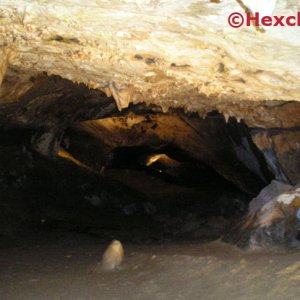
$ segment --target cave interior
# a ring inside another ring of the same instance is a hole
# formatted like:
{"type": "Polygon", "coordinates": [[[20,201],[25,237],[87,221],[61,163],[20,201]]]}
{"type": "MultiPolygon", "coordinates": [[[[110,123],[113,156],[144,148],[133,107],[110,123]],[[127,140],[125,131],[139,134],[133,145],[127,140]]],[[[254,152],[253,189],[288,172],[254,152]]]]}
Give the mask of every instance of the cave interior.
{"type": "Polygon", "coordinates": [[[97,90],[90,89],[82,84],[76,84],[57,76],[45,76],[17,102],[2,105],[1,132],[1,179],[0,183],[1,195],[1,236],[35,230],[77,232],[100,238],[104,241],[119,239],[128,242],[155,243],[196,241],[203,242],[220,239],[232,222],[236,222],[247,213],[249,201],[274,179],[291,183],[274,153],[261,151],[253,141],[253,137],[265,129],[249,127],[245,122],[234,117],[226,118],[217,111],[211,111],[204,119],[195,113],[188,113],[180,109],[163,112],[158,106],[132,105],[121,111],[117,109],[114,99],[97,90]]]}

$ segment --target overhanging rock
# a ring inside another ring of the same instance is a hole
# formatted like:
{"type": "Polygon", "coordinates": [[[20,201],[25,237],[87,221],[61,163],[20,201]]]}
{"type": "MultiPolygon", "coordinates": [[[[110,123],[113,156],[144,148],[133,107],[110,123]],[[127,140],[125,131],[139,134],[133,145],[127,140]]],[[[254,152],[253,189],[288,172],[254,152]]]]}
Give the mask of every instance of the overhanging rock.
{"type": "MultiPolygon", "coordinates": [[[[107,1],[85,1],[83,6],[74,0],[56,1],[2,0],[0,6],[0,40],[1,54],[0,58],[1,74],[7,69],[0,92],[1,101],[15,101],[32,86],[32,79],[40,76],[43,72],[61,76],[74,82],[80,82],[114,96],[120,109],[132,103],[143,102],[162,106],[165,111],[170,107],[181,107],[204,116],[214,108],[229,116],[234,115],[238,118],[247,118],[250,112],[249,103],[259,103],[266,100],[300,101],[300,54],[298,50],[300,45],[300,32],[298,27],[279,26],[269,27],[263,32],[256,30],[254,26],[245,26],[238,29],[228,26],[228,16],[234,12],[244,14],[245,6],[239,1],[198,1],[194,0],[174,1],[139,1],[135,0],[107,1]],[[233,111],[229,106],[237,103],[245,103],[233,111]],[[8,59],[8,53],[14,53],[8,59]]],[[[277,0],[273,14],[279,16],[287,16],[296,14],[300,7],[295,1],[277,0]]],[[[259,1],[244,1],[250,10],[267,11],[253,4],[259,1]]]]}

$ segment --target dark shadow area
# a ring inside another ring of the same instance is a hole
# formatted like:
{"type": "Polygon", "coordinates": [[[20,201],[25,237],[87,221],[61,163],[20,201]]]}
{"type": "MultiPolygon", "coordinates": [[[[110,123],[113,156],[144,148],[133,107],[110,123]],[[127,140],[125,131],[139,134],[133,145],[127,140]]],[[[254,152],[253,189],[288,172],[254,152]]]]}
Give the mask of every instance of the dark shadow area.
{"type": "Polygon", "coordinates": [[[157,149],[150,147],[132,147],[115,149],[110,165],[100,174],[92,173],[62,158],[48,159],[31,150],[30,143],[34,130],[1,130],[1,139],[0,206],[1,204],[0,223],[2,236],[39,231],[52,232],[74,232],[89,235],[101,240],[106,241],[116,238],[126,242],[151,243],[180,242],[195,240],[199,243],[219,238],[229,222],[246,211],[249,198],[205,164],[191,159],[187,154],[172,145],[157,149]],[[159,158],[149,164],[149,160],[158,154],[159,158]]]}

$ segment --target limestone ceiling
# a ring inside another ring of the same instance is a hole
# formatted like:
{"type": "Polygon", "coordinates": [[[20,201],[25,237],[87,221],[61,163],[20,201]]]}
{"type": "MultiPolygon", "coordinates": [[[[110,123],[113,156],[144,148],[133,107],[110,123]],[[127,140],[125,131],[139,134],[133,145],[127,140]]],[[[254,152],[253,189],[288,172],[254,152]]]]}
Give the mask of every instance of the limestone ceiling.
{"type": "MultiPolygon", "coordinates": [[[[245,13],[239,1],[151,0],[116,0],[112,1],[90,0],[85,1],[71,0],[2,0],[0,4],[0,83],[4,77],[0,93],[0,102],[15,101],[33,85],[36,78],[43,73],[59,75],[74,82],[82,82],[90,87],[100,89],[108,95],[113,95],[120,109],[127,107],[130,102],[141,102],[159,104],[165,111],[170,107],[182,107],[190,111],[203,112],[229,104],[244,101],[245,104],[254,101],[258,103],[267,100],[300,101],[300,27],[270,27],[263,32],[252,27],[232,28],[228,25],[227,18],[233,12],[245,13]]],[[[288,15],[295,14],[299,8],[297,3],[292,1],[278,0],[273,15],[288,15]]]]}

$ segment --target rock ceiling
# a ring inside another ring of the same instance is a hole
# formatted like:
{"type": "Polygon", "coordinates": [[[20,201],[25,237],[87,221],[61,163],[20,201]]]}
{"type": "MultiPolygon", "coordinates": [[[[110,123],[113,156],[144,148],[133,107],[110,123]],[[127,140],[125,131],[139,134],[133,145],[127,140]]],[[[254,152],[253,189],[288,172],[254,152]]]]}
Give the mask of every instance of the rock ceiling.
{"type": "MultiPolygon", "coordinates": [[[[247,115],[249,105],[260,105],[268,100],[277,100],[274,105],[272,101],[266,104],[272,106],[292,101],[300,101],[300,27],[269,27],[264,32],[253,27],[231,28],[228,24],[227,19],[231,12],[245,12],[240,1],[210,1],[116,0],[112,1],[90,0],[85,1],[69,0],[62,1],[56,0],[2,0],[0,6],[0,82],[3,81],[0,90],[1,103],[15,101],[35,84],[36,80],[44,74],[55,75],[99,89],[114,97],[119,109],[127,107],[130,102],[135,103],[141,102],[159,105],[166,111],[170,107],[179,107],[204,115],[212,109],[217,109],[225,114],[243,118],[247,115]]],[[[277,0],[274,15],[290,15],[298,11],[299,5],[291,1],[277,0]]]]}

